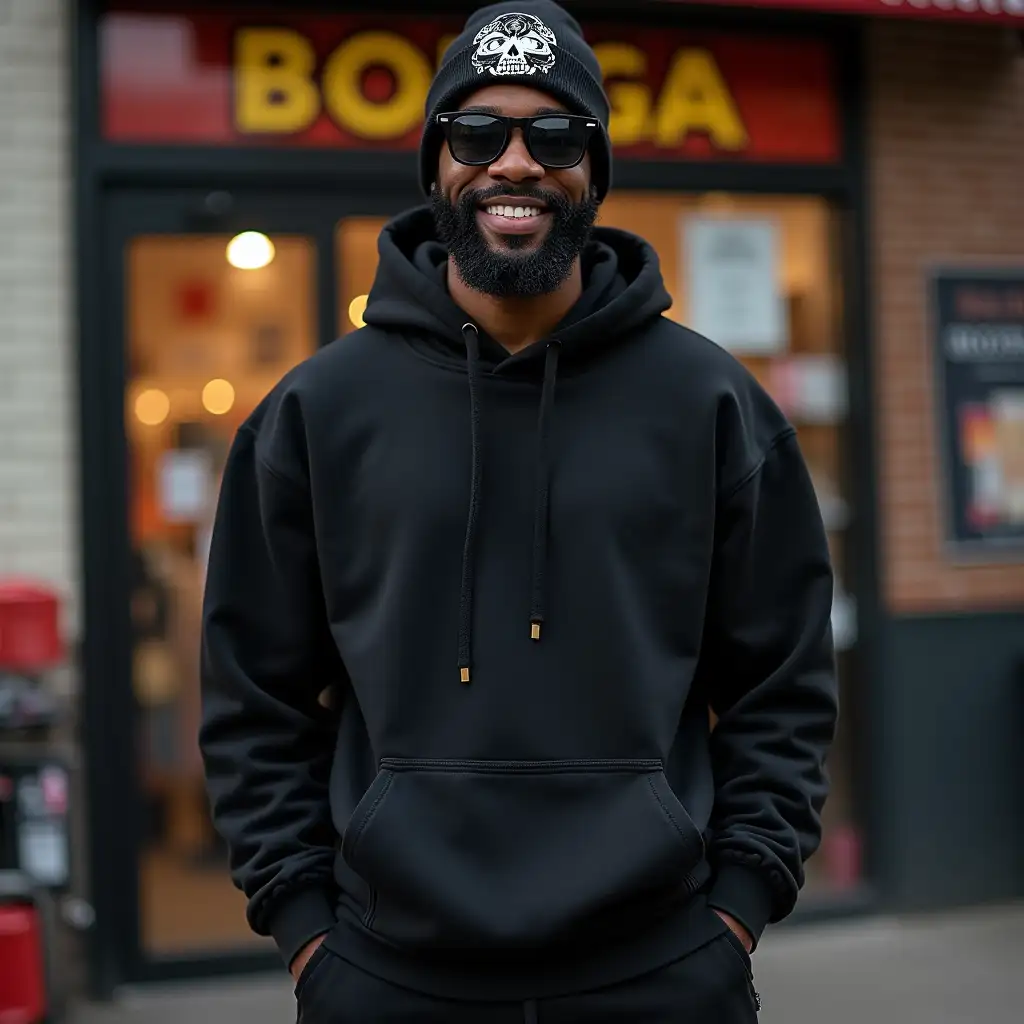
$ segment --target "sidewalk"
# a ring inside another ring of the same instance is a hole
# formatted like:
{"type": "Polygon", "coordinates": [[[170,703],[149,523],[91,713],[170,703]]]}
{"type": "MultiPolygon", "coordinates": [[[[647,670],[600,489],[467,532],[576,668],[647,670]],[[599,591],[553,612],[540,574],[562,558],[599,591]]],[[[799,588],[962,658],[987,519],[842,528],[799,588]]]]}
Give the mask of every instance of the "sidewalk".
{"type": "MultiPolygon", "coordinates": [[[[1012,1024],[1024,1020],[1018,975],[1024,960],[1024,904],[1002,908],[904,920],[884,919],[770,933],[755,957],[757,984],[763,999],[762,1024],[1012,1024]]],[[[72,1024],[288,1024],[296,1018],[287,979],[271,978],[155,991],[126,993],[118,1007],[82,1007],[72,1018],[72,1024]]]]}

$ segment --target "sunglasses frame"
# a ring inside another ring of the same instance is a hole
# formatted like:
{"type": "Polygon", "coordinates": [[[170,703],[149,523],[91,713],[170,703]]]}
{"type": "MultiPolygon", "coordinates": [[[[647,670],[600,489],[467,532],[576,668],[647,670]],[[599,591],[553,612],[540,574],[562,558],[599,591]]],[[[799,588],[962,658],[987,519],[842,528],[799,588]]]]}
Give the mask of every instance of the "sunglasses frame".
{"type": "Polygon", "coordinates": [[[487,166],[500,159],[507,149],[517,128],[521,130],[524,144],[532,159],[548,170],[568,170],[581,164],[589,149],[591,137],[601,126],[597,119],[568,113],[550,112],[523,117],[514,117],[492,113],[486,111],[463,110],[436,114],[435,121],[444,135],[452,159],[465,166],[487,166]],[[583,124],[585,135],[580,155],[573,163],[562,165],[552,165],[540,160],[532,150],[529,130],[536,122],[552,118],[561,118],[583,124]],[[467,161],[459,158],[453,150],[451,131],[457,117],[474,115],[492,118],[504,126],[505,136],[495,156],[479,161],[467,161]]]}

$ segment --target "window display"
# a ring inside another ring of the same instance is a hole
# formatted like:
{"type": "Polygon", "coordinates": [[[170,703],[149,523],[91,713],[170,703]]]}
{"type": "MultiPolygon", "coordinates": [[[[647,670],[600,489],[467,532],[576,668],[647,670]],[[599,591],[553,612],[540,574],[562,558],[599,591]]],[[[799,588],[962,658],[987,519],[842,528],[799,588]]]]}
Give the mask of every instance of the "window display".
{"type": "Polygon", "coordinates": [[[237,427],[288,368],[314,351],[316,337],[312,295],[316,254],[308,240],[247,232],[233,236],[145,236],[134,238],[127,255],[129,313],[127,347],[129,370],[125,415],[131,463],[129,492],[133,572],[131,610],[138,761],[146,819],[140,863],[140,932],[147,951],[163,955],[257,942],[244,920],[244,899],[229,880],[226,855],[211,827],[197,740],[200,703],[198,649],[206,558],[222,463],[237,427]]]}

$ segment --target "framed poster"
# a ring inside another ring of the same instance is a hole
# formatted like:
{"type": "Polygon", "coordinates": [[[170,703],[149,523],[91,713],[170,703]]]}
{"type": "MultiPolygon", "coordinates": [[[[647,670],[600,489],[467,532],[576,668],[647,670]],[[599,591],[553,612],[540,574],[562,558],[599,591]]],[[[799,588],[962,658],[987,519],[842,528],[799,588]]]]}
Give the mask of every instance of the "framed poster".
{"type": "Polygon", "coordinates": [[[684,258],[687,274],[683,293],[689,296],[689,321],[692,329],[737,355],[775,355],[788,349],[788,340],[783,298],[779,285],[779,227],[772,219],[741,219],[689,216],[683,220],[684,258]]]}
{"type": "Polygon", "coordinates": [[[937,376],[936,398],[940,437],[946,511],[946,540],[955,553],[976,557],[1024,557],[1024,270],[987,270],[963,268],[935,270],[931,281],[933,334],[937,376]]]}

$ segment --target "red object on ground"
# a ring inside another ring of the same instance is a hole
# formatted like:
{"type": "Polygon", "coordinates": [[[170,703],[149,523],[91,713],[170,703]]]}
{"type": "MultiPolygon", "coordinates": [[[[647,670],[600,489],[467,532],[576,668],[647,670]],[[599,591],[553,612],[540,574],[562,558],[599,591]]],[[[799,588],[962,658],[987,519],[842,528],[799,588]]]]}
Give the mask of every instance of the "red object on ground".
{"type": "MultiPolygon", "coordinates": [[[[44,585],[24,580],[0,580],[0,670],[30,673],[52,668],[62,661],[64,652],[59,630],[59,598],[55,592],[44,585]]],[[[0,1024],[7,1024],[1,1016],[0,1024]]]]}
{"type": "Polygon", "coordinates": [[[847,890],[857,885],[862,880],[862,844],[858,830],[849,824],[832,828],[826,833],[823,850],[828,878],[832,886],[838,890],[847,890]]]}
{"type": "Polygon", "coordinates": [[[38,913],[33,906],[19,904],[0,906],[0,1024],[41,1024],[47,1013],[46,984],[41,931],[38,913]]]}

